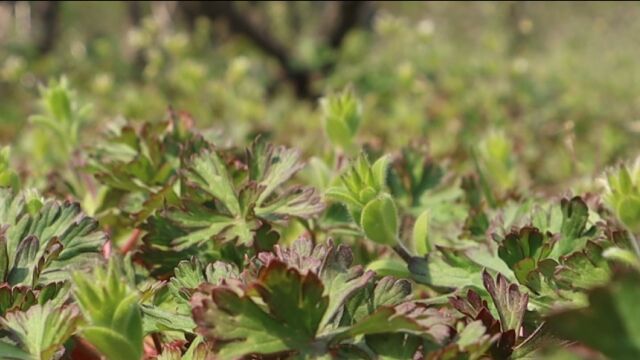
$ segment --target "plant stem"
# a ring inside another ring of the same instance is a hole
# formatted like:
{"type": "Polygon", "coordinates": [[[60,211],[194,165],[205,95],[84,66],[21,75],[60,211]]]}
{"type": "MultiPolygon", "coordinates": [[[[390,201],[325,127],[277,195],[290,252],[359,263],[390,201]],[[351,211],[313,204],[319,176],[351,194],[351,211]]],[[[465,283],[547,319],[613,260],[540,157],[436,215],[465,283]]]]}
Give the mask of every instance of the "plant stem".
{"type": "Polygon", "coordinates": [[[125,254],[132,250],[136,245],[141,234],[141,229],[137,228],[135,228],[132,232],[129,238],[123,246],[122,246],[121,251],[124,255],[125,254]]]}
{"type": "Polygon", "coordinates": [[[397,241],[396,245],[392,247],[395,252],[400,256],[405,263],[409,264],[411,260],[413,257],[409,251],[400,241],[397,241]]]}

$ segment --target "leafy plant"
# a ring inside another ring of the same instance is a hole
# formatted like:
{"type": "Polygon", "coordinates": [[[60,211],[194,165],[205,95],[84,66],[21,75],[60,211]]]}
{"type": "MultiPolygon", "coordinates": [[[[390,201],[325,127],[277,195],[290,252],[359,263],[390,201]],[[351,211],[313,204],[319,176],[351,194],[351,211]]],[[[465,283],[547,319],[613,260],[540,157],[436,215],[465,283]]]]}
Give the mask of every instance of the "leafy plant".
{"type": "Polygon", "coordinates": [[[66,290],[71,271],[85,269],[95,265],[101,257],[100,253],[107,235],[99,230],[97,222],[83,214],[77,204],[67,202],[61,203],[54,200],[42,200],[32,194],[24,192],[16,193],[9,189],[0,189],[0,229],[0,289],[1,298],[0,305],[0,315],[16,309],[25,310],[36,303],[43,304],[66,290]]]}
{"type": "Polygon", "coordinates": [[[110,360],[121,359],[139,359],[142,355],[143,336],[142,317],[137,293],[128,288],[127,284],[123,282],[115,261],[110,261],[107,270],[98,267],[91,276],[81,273],[75,273],[73,277],[75,297],[87,322],[80,330],[83,337],[96,347],[100,352],[110,360]]]}
{"type": "Polygon", "coordinates": [[[45,87],[40,87],[42,114],[30,116],[30,121],[49,130],[64,150],[62,161],[67,161],[80,142],[80,138],[81,128],[87,120],[88,115],[91,110],[91,106],[87,104],[80,104],[75,93],[70,89],[68,80],[63,77],[58,81],[52,81],[45,87]]]}
{"type": "MultiPolygon", "coordinates": [[[[219,346],[218,355],[222,358],[232,358],[253,354],[286,354],[300,356],[320,356],[333,352],[348,352],[351,347],[360,348],[379,347],[382,339],[372,335],[397,332],[422,335],[429,341],[443,341],[449,336],[450,324],[438,314],[416,304],[401,302],[410,294],[410,284],[405,281],[386,278],[376,281],[372,272],[364,272],[360,267],[350,268],[352,254],[348,248],[331,244],[314,246],[308,238],[302,238],[287,249],[276,248],[274,253],[260,253],[254,264],[257,268],[251,270],[252,276],[245,278],[239,283],[232,281],[223,285],[204,287],[201,292],[194,296],[194,315],[201,333],[219,346]],[[357,344],[352,341],[365,334],[365,344],[357,344]]],[[[404,341],[402,337],[396,340],[404,341]]]]}
{"type": "MultiPolygon", "coordinates": [[[[362,106],[382,100],[374,95],[363,103],[351,89],[325,98],[311,116],[323,116],[326,134],[338,151],[313,152],[299,144],[308,138],[291,136],[293,148],[273,144],[274,133],[261,129],[239,135],[253,139],[247,148],[213,129],[199,130],[189,114],[170,110],[165,120],[153,122],[113,121],[101,131],[87,127],[86,114],[65,82],[51,84],[43,94],[47,105],[36,121],[57,134],[74,133],[63,149],[67,155],[48,165],[60,167],[44,182],[9,161],[8,149],[0,152],[0,353],[9,359],[54,359],[77,358],[194,360],[217,359],[416,359],[523,359],[550,356],[557,351],[625,359],[638,357],[633,304],[640,261],[634,249],[633,201],[636,174],[625,166],[610,173],[604,194],[592,182],[572,188],[579,195],[547,196],[528,189],[518,142],[505,131],[493,132],[469,152],[435,156],[423,141],[383,154],[395,146],[384,141],[363,144],[360,156],[346,158],[359,150],[362,106]],[[104,137],[88,145],[89,131],[104,137]],[[306,172],[306,157],[315,153],[306,172]]],[[[194,91],[205,68],[193,62],[173,70],[176,91],[194,91]]],[[[246,76],[240,59],[227,74],[231,78],[246,76]]]]}
{"type": "Polygon", "coordinates": [[[10,167],[10,147],[6,146],[0,150],[0,187],[10,187],[14,189],[18,189],[19,187],[20,180],[18,176],[10,167]]]}
{"type": "Polygon", "coordinates": [[[78,309],[74,306],[55,308],[50,303],[34,306],[25,312],[10,313],[2,320],[2,324],[17,340],[17,347],[0,341],[0,349],[2,353],[12,359],[34,359],[41,360],[52,359],[62,353],[64,344],[76,331],[81,319],[78,309]]]}
{"type": "Polygon", "coordinates": [[[324,206],[321,198],[314,189],[305,186],[284,186],[302,166],[298,152],[282,147],[276,147],[257,140],[247,152],[244,164],[236,162],[236,166],[247,166],[240,174],[224,162],[220,154],[211,146],[201,151],[190,159],[182,175],[182,180],[185,185],[184,194],[179,204],[174,207],[170,207],[150,220],[147,225],[150,231],[143,239],[145,246],[143,256],[169,252],[192,252],[197,248],[202,254],[206,253],[205,246],[218,252],[228,243],[236,244],[242,247],[259,246],[267,246],[274,234],[269,231],[270,227],[285,223],[291,219],[307,220],[322,211],[324,206]],[[167,232],[171,234],[168,239],[167,232]]]}
{"type": "Polygon", "coordinates": [[[354,146],[354,138],[362,120],[362,105],[359,100],[354,94],[352,89],[347,88],[340,93],[331,95],[320,100],[320,104],[323,110],[323,114],[325,131],[333,144],[342,148],[348,151],[352,150],[354,146]]]}

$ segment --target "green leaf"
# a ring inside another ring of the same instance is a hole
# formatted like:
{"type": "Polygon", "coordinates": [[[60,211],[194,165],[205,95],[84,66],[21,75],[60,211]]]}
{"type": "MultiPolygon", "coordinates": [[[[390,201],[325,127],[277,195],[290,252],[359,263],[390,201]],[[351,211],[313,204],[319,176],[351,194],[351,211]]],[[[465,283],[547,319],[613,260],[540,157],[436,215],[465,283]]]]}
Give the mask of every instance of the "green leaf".
{"type": "Polygon", "coordinates": [[[535,263],[547,257],[551,251],[552,245],[538,229],[533,227],[524,227],[517,231],[513,231],[506,235],[499,246],[498,253],[500,257],[509,267],[513,269],[517,263],[525,259],[529,258],[535,263]]]}
{"type": "Polygon", "coordinates": [[[121,272],[115,261],[111,260],[106,272],[99,266],[92,275],[81,273],[76,273],[72,276],[75,287],[74,295],[88,323],[82,330],[82,335],[110,360],[127,359],[138,359],[142,356],[143,338],[143,332],[141,312],[137,293],[129,289],[127,283],[123,281],[121,272]]]}
{"type": "Polygon", "coordinates": [[[250,178],[258,183],[262,190],[256,202],[256,207],[261,207],[269,197],[273,195],[276,189],[281,186],[305,166],[300,160],[300,155],[299,151],[281,146],[277,147],[271,144],[267,144],[257,139],[253,144],[248,154],[250,170],[250,178]]]}
{"type": "Polygon", "coordinates": [[[390,276],[386,276],[376,282],[374,281],[369,282],[366,286],[358,290],[358,292],[347,301],[342,311],[340,322],[339,326],[350,326],[375,312],[379,308],[383,306],[393,307],[405,301],[407,301],[411,293],[412,287],[409,281],[402,279],[397,279],[390,276]]]}
{"type": "Polygon", "coordinates": [[[66,202],[62,203],[51,200],[46,201],[42,207],[32,214],[25,201],[26,193],[14,194],[10,189],[0,189],[0,226],[6,227],[4,233],[8,263],[9,282],[13,284],[66,280],[70,269],[87,267],[100,256],[101,248],[106,240],[106,234],[100,230],[96,220],[88,217],[82,213],[78,204],[66,202]],[[34,266],[37,260],[39,266],[34,266]]]}
{"type": "Polygon", "coordinates": [[[409,271],[405,262],[397,259],[381,259],[375,260],[371,262],[367,265],[367,269],[373,271],[377,274],[383,276],[392,276],[400,278],[407,278],[411,277],[411,273],[409,271]]]}
{"type": "Polygon", "coordinates": [[[100,351],[100,353],[110,360],[125,359],[140,359],[142,354],[136,345],[131,342],[131,339],[127,338],[125,334],[121,333],[109,328],[103,327],[97,327],[89,326],[82,329],[82,336],[86,339],[100,351]]]}
{"type": "Polygon", "coordinates": [[[570,200],[564,199],[561,202],[561,208],[563,217],[560,231],[561,237],[554,252],[556,255],[566,255],[583,247],[587,240],[586,236],[587,231],[586,227],[589,216],[589,210],[587,205],[580,197],[576,196],[570,200]]]}
{"type": "Polygon", "coordinates": [[[490,295],[497,310],[500,318],[502,331],[514,330],[516,334],[520,334],[520,329],[522,325],[524,314],[527,309],[528,299],[528,294],[521,293],[516,284],[510,284],[502,274],[498,274],[495,281],[487,271],[483,271],[483,280],[486,290],[490,295]]]}
{"type": "Polygon", "coordinates": [[[41,95],[42,113],[30,117],[30,121],[34,124],[48,128],[54,137],[56,144],[65,151],[64,156],[65,162],[70,157],[72,152],[79,143],[79,131],[88,114],[89,106],[87,105],[81,106],[78,101],[76,93],[70,89],[67,81],[64,77],[57,81],[50,81],[47,87],[41,87],[40,91],[41,95]]]}
{"type": "Polygon", "coordinates": [[[429,235],[429,223],[430,215],[428,210],[426,210],[419,215],[414,224],[412,234],[412,241],[415,251],[419,256],[423,256],[430,252],[429,235]]]}
{"type": "Polygon", "coordinates": [[[320,279],[313,272],[303,275],[294,269],[290,269],[282,262],[274,260],[259,271],[258,280],[247,288],[249,293],[237,292],[226,286],[214,287],[208,295],[196,294],[193,301],[194,307],[194,317],[202,335],[220,344],[218,355],[221,359],[230,359],[249,354],[270,354],[290,350],[304,351],[309,348],[314,338],[323,315],[328,305],[328,298],[323,295],[324,289],[320,279]],[[252,296],[256,296],[261,300],[257,303],[252,296]]]}
{"type": "Polygon", "coordinates": [[[251,244],[253,240],[253,233],[260,226],[257,221],[246,221],[242,218],[234,218],[224,214],[220,214],[217,210],[213,209],[193,203],[185,202],[183,209],[170,209],[162,214],[163,218],[171,222],[182,229],[187,231],[184,235],[174,238],[171,243],[174,248],[179,251],[195,245],[201,245],[214,239],[218,240],[220,244],[231,241],[236,240],[240,243],[247,244],[251,244]]]}
{"type": "Polygon", "coordinates": [[[584,249],[580,252],[576,252],[566,257],[560,258],[560,265],[555,272],[555,277],[558,284],[566,288],[573,289],[585,290],[596,286],[605,284],[611,278],[611,271],[603,255],[603,249],[598,245],[592,242],[588,242],[584,249]]]}
{"type": "Polygon", "coordinates": [[[499,339],[499,335],[492,335],[487,333],[485,325],[481,320],[469,322],[456,337],[455,342],[437,351],[431,353],[437,359],[480,359],[485,357],[490,347],[499,339]]]}
{"type": "Polygon", "coordinates": [[[577,341],[601,352],[612,359],[636,359],[640,357],[640,308],[636,305],[640,295],[640,276],[635,272],[618,275],[610,284],[589,291],[588,296],[589,307],[585,308],[560,311],[549,316],[547,320],[554,333],[561,338],[572,341],[577,341]]]}
{"type": "Polygon", "coordinates": [[[49,200],[42,203],[30,192],[15,193],[8,189],[0,189],[0,282],[4,282],[0,287],[0,316],[9,311],[18,309],[25,310],[36,303],[41,304],[58,296],[70,277],[71,270],[87,269],[101,259],[101,251],[107,235],[98,228],[97,220],[84,216],[77,204],[65,203],[49,200]],[[37,202],[42,205],[30,207],[29,202],[37,202]]]}
{"type": "Polygon", "coordinates": [[[362,108],[360,103],[351,90],[348,88],[339,93],[321,99],[320,102],[323,112],[324,128],[331,142],[346,149],[350,148],[354,137],[360,125],[362,108]]]}
{"type": "Polygon", "coordinates": [[[147,248],[153,248],[155,255],[181,259],[175,252],[186,253],[211,258],[218,252],[229,243],[252,248],[260,228],[274,228],[278,225],[285,225],[290,218],[311,219],[325,208],[317,191],[310,187],[290,186],[285,185],[301,167],[300,154],[296,151],[282,147],[276,147],[257,140],[247,152],[248,171],[235,168],[243,159],[226,160],[232,155],[215,150],[211,145],[200,151],[187,162],[187,170],[183,172],[184,183],[188,184],[177,206],[171,206],[148,220],[144,228],[151,230],[143,239],[147,248]],[[155,231],[157,226],[162,226],[166,231],[155,231]],[[167,230],[174,234],[170,237],[166,235],[167,230]]]}
{"type": "Polygon", "coordinates": [[[29,359],[46,360],[53,359],[55,354],[61,349],[63,345],[71,336],[75,331],[81,320],[80,314],[78,310],[75,306],[69,306],[57,308],[52,306],[50,302],[44,305],[35,305],[25,312],[13,312],[6,315],[6,317],[0,320],[1,324],[19,340],[20,347],[30,355],[29,359]]]}
{"type": "Polygon", "coordinates": [[[273,221],[294,217],[305,219],[309,219],[318,214],[324,209],[324,205],[316,190],[312,188],[297,187],[293,187],[271,201],[265,203],[254,209],[256,216],[273,221]]]}
{"type": "Polygon", "coordinates": [[[170,280],[168,284],[169,291],[177,298],[181,298],[187,302],[199,286],[205,283],[216,285],[220,285],[225,280],[235,279],[239,277],[238,269],[233,265],[218,261],[208,264],[205,268],[197,258],[194,257],[189,260],[185,260],[179,263],[174,271],[174,275],[170,280]]]}
{"type": "Polygon", "coordinates": [[[473,263],[467,259],[455,258],[443,256],[441,248],[440,251],[431,253],[427,256],[423,258],[419,257],[415,257],[409,262],[408,266],[414,280],[420,283],[439,289],[449,289],[464,288],[470,286],[480,289],[483,287],[481,276],[481,267],[473,263]]]}
{"type": "Polygon", "coordinates": [[[452,335],[451,320],[443,316],[436,309],[427,307],[421,304],[411,302],[407,302],[394,307],[382,306],[370,315],[362,319],[334,337],[334,341],[346,338],[351,338],[362,335],[369,335],[387,333],[401,332],[425,335],[431,338],[433,342],[441,343],[445,341],[452,335]]]}
{"type": "Polygon", "coordinates": [[[421,350],[421,345],[427,341],[418,336],[404,333],[384,333],[382,334],[374,334],[366,336],[366,345],[378,356],[376,357],[382,360],[401,360],[419,358],[415,355],[424,355],[421,350]]]}
{"type": "Polygon", "coordinates": [[[193,158],[186,176],[186,180],[196,185],[201,189],[205,191],[222,203],[232,216],[237,216],[242,215],[238,196],[235,191],[234,186],[225,165],[216,152],[212,149],[205,149],[193,158]]]}
{"type": "Polygon", "coordinates": [[[389,195],[384,194],[371,201],[363,208],[361,220],[361,226],[367,238],[379,244],[388,245],[392,246],[396,244],[398,232],[398,216],[395,203],[389,195]]]}
{"type": "Polygon", "coordinates": [[[371,168],[371,169],[377,188],[382,189],[386,187],[388,169],[392,158],[388,155],[384,155],[375,161],[371,168]]]}
{"type": "Polygon", "coordinates": [[[360,221],[361,216],[360,214],[366,204],[375,199],[378,195],[382,195],[386,187],[386,175],[389,158],[385,156],[379,159],[376,163],[374,169],[369,162],[365,154],[361,154],[340,177],[340,185],[333,186],[327,189],[326,193],[329,198],[343,203],[356,221],[360,221]]]}
{"type": "Polygon", "coordinates": [[[617,262],[628,265],[635,268],[636,270],[640,271],[640,260],[636,254],[629,250],[624,249],[614,246],[612,246],[603,251],[602,255],[605,259],[617,261],[617,262]]]}
{"type": "Polygon", "coordinates": [[[301,277],[296,272],[288,271],[285,265],[274,262],[267,266],[261,278],[261,282],[255,285],[255,289],[268,306],[271,314],[306,338],[312,338],[317,331],[323,316],[328,306],[328,299],[323,295],[324,289],[320,279],[311,274],[301,277]]]}
{"type": "Polygon", "coordinates": [[[7,342],[0,341],[0,354],[3,354],[7,360],[32,360],[34,359],[29,353],[22,350],[18,347],[14,345],[6,343],[7,342]]]}
{"type": "Polygon", "coordinates": [[[14,191],[18,189],[20,185],[20,181],[19,177],[17,173],[11,169],[10,158],[11,157],[10,152],[11,151],[9,145],[4,147],[0,148],[0,187],[11,187],[14,191]]]}
{"type": "MultiPolygon", "coordinates": [[[[504,131],[492,131],[483,138],[474,151],[477,167],[482,179],[489,184],[483,184],[486,191],[490,191],[489,185],[497,190],[501,192],[505,192],[513,188],[516,184],[518,174],[516,164],[514,157],[513,144],[511,140],[504,131]]],[[[492,195],[492,193],[488,192],[486,194],[489,199],[492,195]]]]}
{"type": "Polygon", "coordinates": [[[640,224],[640,196],[628,196],[618,202],[617,208],[615,210],[618,216],[623,223],[631,228],[635,230],[638,229],[638,224],[640,224]]]}
{"type": "Polygon", "coordinates": [[[325,193],[326,198],[335,201],[340,202],[344,204],[348,207],[354,208],[355,207],[362,206],[357,197],[354,197],[347,189],[339,187],[330,187],[325,193]]]}
{"type": "Polygon", "coordinates": [[[145,305],[141,305],[141,307],[143,318],[143,326],[145,334],[155,333],[167,331],[179,331],[185,333],[193,333],[196,325],[190,313],[185,314],[172,311],[165,310],[159,307],[145,305]]]}
{"type": "Polygon", "coordinates": [[[324,330],[335,326],[340,320],[343,308],[347,301],[366,286],[373,282],[374,273],[370,271],[364,271],[361,266],[352,267],[353,255],[350,249],[343,245],[336,245],[330,240],[324,244],[314,245],[310,238],[302,236],[286,249],[277,244],[274,248],[274,253],[260,253],[257,258],[267,266],[274,260],[283,262],[303,273],[311,272],[319,276],[324,286],[324,295],[330,299],[319,327],[324,330]]]}

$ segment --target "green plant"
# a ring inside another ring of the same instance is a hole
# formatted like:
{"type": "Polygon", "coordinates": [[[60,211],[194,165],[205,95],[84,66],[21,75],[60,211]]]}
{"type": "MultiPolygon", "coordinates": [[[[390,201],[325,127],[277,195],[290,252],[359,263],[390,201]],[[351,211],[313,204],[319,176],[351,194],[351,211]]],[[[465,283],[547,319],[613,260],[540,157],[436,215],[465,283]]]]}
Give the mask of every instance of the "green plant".
{"type": "Polygon", "coordinates": [[[142,355],[142,345],[143,339],[142,316],[137,292],[131,290],[124,282],[115,261],[110,261],[106,271],[99,267],[90,277],[83,273],[75,273],[73,277],[74,295],[87,323],[80,330],[81,335],[97,348],[99,352],[109,359],[139,359],[142,355]]]}
{"type": "Polygon", "coordinates": [[[83,124],[87,122],[87,118],[91,110],[91,106],[87,104],[80,104],[75,93],[70,89],[68,80],[64,77],[57,81],[51,81],[48,85],[40,87],[42,113],[30,117],[30,121],[37,125],[49,130],[62,149],[60,162],[64,163],[69,160],[73,152],[80,143],[80,136],[83,124]]]}
{"type": "MultiPolygon", "coordinates": [[[[55,160],[60,169],[43,182],[14,168],[6,149],[0,152],[0,352],[9,359],[105,358],[110,359],[309,359],[313,358],[394,359],[521,359],[543,357],[561,351],[624,359],[637,357],[633,303],[640,264],[635,247],[634,202],[637,172],[624,167],[608,174],[608,188],[601,194],[592,182],[584,186],[593,192],[574,191],[581,196],[549,197],[527,190],[528,179],[520,179],[521,159],[512,153],[517,144],[503,132],[494,133],[468,151],[446,159],[430,155],[425,147],[414,143],[395,151],[383,143],[359,147],[355,134],[361,130],[361,102],[351,90],[327,97],[322,104],[329,141],[343,150],[317,153],[305,170],[308,151],[273,144],[267,131],[250,136],[251,144],[235,143],[211,129],[200,130],[188,114],[169,110],[167,120],[141,123],[121,120],[108,123],[99,140],[86,144],[81,112],[65,82],[53,83],[43,94],[49,105],[40,123],[73,134],[66,149],[71,156],[55,160]]],[[[198,65],[178,89],[192,92],[201,74],[198,65]]]]}

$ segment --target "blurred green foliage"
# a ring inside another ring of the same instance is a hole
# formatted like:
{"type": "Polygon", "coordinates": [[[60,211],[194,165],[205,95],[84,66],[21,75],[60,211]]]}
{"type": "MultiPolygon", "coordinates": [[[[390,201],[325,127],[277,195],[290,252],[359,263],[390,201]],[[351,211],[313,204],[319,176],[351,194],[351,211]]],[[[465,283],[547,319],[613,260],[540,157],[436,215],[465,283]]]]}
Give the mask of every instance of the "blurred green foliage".
{"type": "MultiPolygon", "coordinates": [[[[538,189],[557,189],[639,150],[633,139],[640,129],[637,122],[640,110],[637,26],[634,18],[640,11],[638,4],[494,3],[375,3],[369,8],[363,26],[352,29],[336,49],[323,43],[319,34],[330,25],[331,15],[320,3],[239,3],[236,7],[246,15],[256,17],[264,30],[287,46],[295,69],[311,69],[313,94],[330,93],[351,85],[368,111],[345,123],[351,133],[359,124],[358,139],[391,151],[417,139],[428,142],[432,156],[470,159],[469,150],[481,145],[499,134],[510,147],[508,163],[517,163],[519,168],[502,169],[507,163],[480,164],[488,171],[509,171],[498,175],[499,186],[530,185],[538,189]]],[[[0,9],[5,23],[0,32],[0,138],[5,143],[14,143],[16,159],[28,153],[30,160],[21,171],[47,171],[47,157],[58,151],[52,138],[26,120],[38,110],[33,107],[39,85],[66,74],[81,99],[90,100],[95,110],[88,120],[91,129],[79,141],[90,144],[93,134],[109,119],[119,116],[134,120],[163,120],[168,106],[189,112],[198,124],[219,128],[230,140],[243,141],[260,132],[311,154],[325,145],[314,140],[324,121],[339,121],[323,113],[315,99],[300,99],[284,77],[278,60],[264,52],[249,39],[232,31],[223,18],[211,21],[203,17],[185,19],[176,3],[139,4],[137,18],[126,3],[87,2],[80,4],[61,2],[54,48],[46,54],[38,53],[37,42],[44,34],[43,25],[37,22],[37,5],[31,5],[32,19],[21,16],[27,3],[18,3],[15,9],[4,3],[0,9]]],[[[333,141],[346,142],[341,134],[331,134],[333,141]]],[[[473,164],[461,160],[455,165],[466,169],[473,164]]]]}

